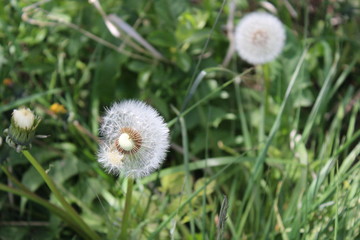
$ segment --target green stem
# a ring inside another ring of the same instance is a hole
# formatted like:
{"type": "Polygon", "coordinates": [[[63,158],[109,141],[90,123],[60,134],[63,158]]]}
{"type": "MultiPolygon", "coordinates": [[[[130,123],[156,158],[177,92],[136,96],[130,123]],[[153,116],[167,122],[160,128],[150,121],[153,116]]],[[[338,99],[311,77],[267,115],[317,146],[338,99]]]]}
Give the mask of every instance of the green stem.
{"type": "Polygon", "coordinates": [[[86,232],[83,231],[83,229],[79,228],[77,224],[71,217],[70,215],[60,208],[52,204],[46,200],[38,196],[25,188],[18,189],[7,186],[1,183],[0,184],[0,190],[3,191],[18,195],[24,197],[25,197],[39,204],[48,209],[52,212],[57,215],[62,219],[73,229],[80,235],[85,239],[88,237],[86,232]]]}
{"type": "Polygon", "coordinates": [[[2,166],[1,167],[1,168],[3,171],[5,173],[12,183],[16,184],[20,189],[24,191],[30,192],[32,191],[28,190],[26,186],[24,185],[17,179],[12,175],[6,167],[2,166]]]}
{"type": "Polygon", "coordinates": [[[264,140],[265,136],[265,87],[265,83],[262,77],[262,65],[258,65],[257,67],[256,65],[256,75],[257,81],[262,82],[263,84],[263,90],[260,108],[260,122],[258,132],[258,141],[260,145],[264,140]]]}
{"type": "Polygon", "coordinates": [[[264,83],[265,101],[265,113],[267,113],[269,105],[268,100],[271,82],[270,75],[270,67],[268,63],[267,63],[263,65],[262,64],[262,68],[264,83]]]}
{"type": "Polygon", "coordinates": [[[235,81],[234,84],[235,88],[235,92],[238,109],[239,116],[240,120],[242,133],[244,137],[245,147],[247,152],[248,151],[249,152],[249,156],[253,156],[253,151],[252,153],[253,148],[251,138],[251,134],[250,136],[249,130],[243,105],[241,98],[241,94],[239,86],[241,82],[239,81],[235,81]]]}
{"type": "MultiPolygon", "coordinates": [[[[255,161],[255,164],[253,169],[251,172],[250,178],[248,183],[241,203],[238,209],[239,216],[242,216],[244,208],[248,202],[249,198],[251,195],[255,182],[259,180],[260,173],[263,168],[263,165],[266,159],[266,155],[271,144],[274,138],[280,127],[280,124],[283,114],[286,105],[289,100],[292,90],[299,74],[301,68],[306,57],[307,49],[304,50],[299,60],[295,70],[291,77],[291,79],[288,86],[283,100],[278,113],[271,129],[267,140],[263,149],[261,149],[259,154],[255,161]]],[[[240,239],[242,235],[243,228],[239,228],[236,236],[235,237],[236,239],[240,239]]]]}
{"type": "Polygon", "coordinates": [[[266,119],[266,117],[268,110],[268,100],[270,84],[269,68],[268,64],[265,64],[257,66],[256,71],[257,77],[263,81],[263,95],[261,109],[261,119],[262,121],[260,125],[259,134],[259,143],[263,143],[265,140],[266,119]]]}
{"type": "Polygon", "coordinates": [[[23,154],[29,161],[41,176],[50,189],[57,199],[68,213],[84,232],[86,232],[89,238],[92,239],[100,239],[100,237],[84,222],[78,214],[65,199],[55,185],[55,184],[35,158],[33,157],[29,151],[25,150],[22,151],[23,154]]]}
{"type": "Polygon", "coordinates": [[[130,211],[131,207],[132,192],[133,188],[134,180],[135,179],[129,178],[127,184],[127,189],[126,196],[125,205],[122,222],[121,233],[120,238],[121,240],[125,240],[128,239],[127,235],[127,231],[129,220],[130,211]]]}

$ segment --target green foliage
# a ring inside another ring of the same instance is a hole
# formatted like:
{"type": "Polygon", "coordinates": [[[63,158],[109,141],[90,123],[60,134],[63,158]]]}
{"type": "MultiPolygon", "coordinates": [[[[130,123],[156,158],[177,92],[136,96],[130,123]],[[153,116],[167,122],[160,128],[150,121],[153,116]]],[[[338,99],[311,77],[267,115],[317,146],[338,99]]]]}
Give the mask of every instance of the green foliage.
{"type": "MultiPolygon", "coordinates": [[[[13,0],[0,2],[0,132],[9,127],[12,109],[21,106],[31,107],[42,120],[36,132],[47,138],[36,138],[30,151],[53,181],[63,197],[79,214],[87,226],[103,239],[119,239],[125,202],[126,182],[122,177],[110,176],[97,164],[98,130],[104,108],[116,101],[129,98],[145,100],[158,110],[170,126],[172,147],[160,171],[135,182],[128,226],[130,239],[360,239],[360,143],[360,69],[359,1],[289,1],[290,6],[280,1],[272,2],[286,28],[287,40],[282,54],[275,60],[261,67],[250,66],[233,53],[227,65],[224,60],[229,47],[227,23],[236,24],[245,13],[266,8],[264,2],[234,1],[236,8],[232,19],[231,1],[227,1],[222,10],[222,1],[208,0],[197,1],[165,0],[101,1],[104,13],[117,15],[130,26],[131,30],[120,29],[121,35],[118,39],[107,29],[104,19],[94,6],[87,1],[51,1],[41,4],[36,1],[13,0]],[[63,105],[67,113],[56,112],[52,106],[55,102],[63,105]],[[129,35],[129,31],[137,32],[151,47],[129,35]],[[222,203],[227,205],[227,217],[220,213],[222,203]],[[34,9],[25,8],[33,3],[37,4],[34,9]],[[151,48],[162,55],[157,56],[151,48]]],[[[4,140],[0,148],[0,192],[0,239],[81,239],[89,237],[79,221],[69,210],[23,155],[10,151],[4,140]]]]}

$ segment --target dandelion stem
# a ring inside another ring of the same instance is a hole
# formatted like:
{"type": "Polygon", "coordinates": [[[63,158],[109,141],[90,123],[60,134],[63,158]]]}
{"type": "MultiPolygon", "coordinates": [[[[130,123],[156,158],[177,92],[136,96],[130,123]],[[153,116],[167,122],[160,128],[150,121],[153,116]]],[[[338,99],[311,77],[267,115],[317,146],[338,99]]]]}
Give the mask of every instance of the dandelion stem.
{"type": "Polygon", "coordinates": [[[239,87],[240,83],[240,79],[239,77],[239,81],[235,81],[234,84],[235,88],[236,100],[238,109],[238,113],[240,118],[241,129],[244,136],[244,139],[246,151],[248,151],[251,157],[252,155],[253,157],[253,147],[250,133],[249,132],[249,128],[247,122],[246,116],[244,112],[244,108],[241,96],[240,88],[239,87]]]}
{"type": "Polygon", "coordinates": [[[269,67],[267,63],[257,66],[256,72],[257,76],[263,83],[263,96],[261,106],[261,121],[259,132],[259,143],[263,143],[265,140],[266,120],[266,116],[268,112],[268,104],[269,92],[270,84],[269,67]]]}
{"type": "Polygon", "coordinates": [[[29,151],[25,150],[22,151],[23,154],[29,161],[41,176],[50,189],[51,191],[64,208],[65,211],[67,211],[74,221],[78,226],[80,228],[88,235],[89,239],[100,239],[100,237],[84,222],[78,214],[65,199],[57,188],[55,184],[51,178],[50,178],[42,167],[39,163],[32,155],[29,151]]]}
{"type": "Polygon", "coordinates": [[[262,65],[262,69],[264,81],[264,85],[265,99],[265,113],[267,113],[269,104],[268,101],[270,88],[271,86],[270,72],[270,68],[269,63],[266,63],[262,65]]]}
{"type": "Polygon", "coordinates": [[[130,178],[129,177],[127,184],[127,189],[126,196],[125,205],[122,222],[121,233],[120,238],[121,240],[125,240],[128,239],[127,235],[127,231],[129,218],[131,206],[131,202],[132,194],[134,179],[130,178]]]}

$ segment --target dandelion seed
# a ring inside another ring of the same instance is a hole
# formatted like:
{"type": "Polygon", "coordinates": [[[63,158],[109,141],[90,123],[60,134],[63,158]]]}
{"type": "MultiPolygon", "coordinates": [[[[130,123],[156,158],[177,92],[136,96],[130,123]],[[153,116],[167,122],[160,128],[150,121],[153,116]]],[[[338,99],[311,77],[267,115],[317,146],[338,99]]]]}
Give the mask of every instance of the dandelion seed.
{"type": "Polygon", "coordinates": [[[235,32],[235,43],[239,56],[251,64],[262,64],[273,60],[280,54],[283,48],[286,36],[285,35],[285,31],[283,25],[279,19],[272,15],[264,12],[253,12],[243,17],[237,26],[235,32]]]}
{"type": "Polygon", "coordinates": [[[116,174],[122,174],[127,177],[136,178],[144,177],[159,168],[165,158],[169,145],[169,130],[163,119],[156,110],[142,102],[134,100],[127,100],[112,105],[107,111],[104,117],[100,130],[103,140],[100,145],[100,149],[98,155],[98,160],[108,172],[116,174]]]}

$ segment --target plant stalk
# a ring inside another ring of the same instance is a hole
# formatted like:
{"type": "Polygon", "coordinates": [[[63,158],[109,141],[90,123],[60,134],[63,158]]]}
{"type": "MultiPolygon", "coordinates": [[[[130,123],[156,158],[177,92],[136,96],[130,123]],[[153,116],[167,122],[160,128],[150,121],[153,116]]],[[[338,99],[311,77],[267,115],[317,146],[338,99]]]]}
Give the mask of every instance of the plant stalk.
{"type": "Polygon", "coordinates": [[[86,232],[81,228],[80,228],[70,215],[62,209],[42,198],[33,193],[25,188],[18,189],[7,186],[1,183],[0,184],[0,191],[3,191],[18,195],[24,197],[25,197],[41,205],[60,217],[62,219],[81,236],[85,239],[89,237],[88,236],[86,232]]]}
{"type": "Polygon", "coordinates": [[[25,156],[37,171],[43,179],[57,199],[61,204],[64,208],[78,225],[79,227],[83,229],[83,231],[87,233],[89,238],[92,239],[100,239],[100,238],[82,219],[78,214],[72,207],[65,199],[57,188],[55,184],[51,178],[50,178],[42,167],[39,163],[32,155],[28,150],[22,150],[23,155],[25,156]]]}
{"type": "Polygon", "coordinates": [[[130,178],[128,178],[125,205],[122,222],[121,232],[120,239],[123,240],[129,239],[127,237],[127,230],[129,223],[129,218],[131,206],[132,193],[133,189],[134,179],[130,178]]]}

